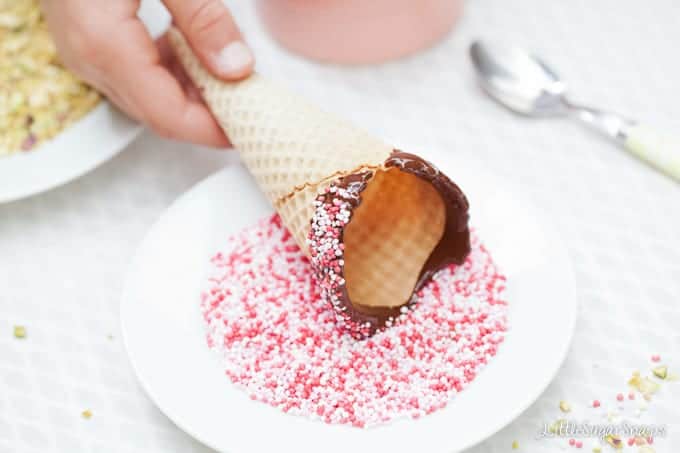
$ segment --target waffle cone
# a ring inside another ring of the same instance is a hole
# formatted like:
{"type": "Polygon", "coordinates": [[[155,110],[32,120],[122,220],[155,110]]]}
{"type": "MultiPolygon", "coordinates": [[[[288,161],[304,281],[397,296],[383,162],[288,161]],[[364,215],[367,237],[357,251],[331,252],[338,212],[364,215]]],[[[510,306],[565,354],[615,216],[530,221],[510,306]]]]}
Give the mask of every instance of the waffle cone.
{"type": "Polygon", "coordinates": [[[200,90],[205,101],[263,191],[303,251],[310,255],[308,240],[317,197],[329,186],[343,177],[370,172],[371,178],[361,194],[361,203],[353,213],[344,235],[344,274],[350,299],[371,311],[371,307],[400,307],[410,300],[424,265],[444,234],[447,211],[441,196],[431,183],[396,168],[388,168],[385,164],[394,151],[393,147],[350,124],[318,109],[295,95],[257,74],[238,82],[224,82],[215,78],[202,66],[179,31],[171,29],[170,40],[177,55],[191,78],[200,90]]]}
{"type": "Polygon", "coordinates": [[[363,168],[378,168],[391,153],[392,148],[359,129],[317,109],[298,97],[257,74],[237,83],[224,83],[210,75],[195,56],[181,34],[176,30],[171,30],[170,38],[179,57],[189,75],[201,91],[204,99],[234,146],[239,152],[242,160],[303,250],[307,250],[306,240],[309,230],[313,207],[312,202],[320,189],[335,177],[359,171],[363,168]]]}

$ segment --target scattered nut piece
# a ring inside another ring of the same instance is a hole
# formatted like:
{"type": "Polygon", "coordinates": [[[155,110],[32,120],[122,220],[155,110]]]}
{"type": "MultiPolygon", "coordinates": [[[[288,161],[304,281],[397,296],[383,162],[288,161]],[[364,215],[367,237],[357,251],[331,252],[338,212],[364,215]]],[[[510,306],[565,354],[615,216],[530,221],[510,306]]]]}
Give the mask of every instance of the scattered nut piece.
{"type": "Polygon", "coordinates": [[[24,326],[16,325],[18,326],[14,326],[13,333],[14,331],[14,337],[18,339],[24,339],[26,336],[26,329],[24,326]]]}
{"type": "Polygon", "coordinates": [[[659,366],[652,369],[652,372],[657,378],[662,379],[666,379],[668,376],[668,370],[667,366],[663,365],[664,366],[659,366]]]}
{"type": "Polygon", "coordinates": [[[512,442],[512,449],[517,449],[519,448],[519,444],[516,440],[512,442]]]}
{"type": "Polygon", "coordinates": [[[81,414],[83,418],[88,419],[90,419],[92,416],[93,415],[91,411],[88,409],[89,410],[84,410],[81,414]]]}
{"type": "Polygon", "coordinates": [[[623,447],[623,442],[619,436],[612,434],[608,434],[604,439],[609,445],[616,449],[622,449],[623,447]]]}
{"type": "Polygon", "coordinates": [[[552,434],[558,434],[560,430],[560,427],[564,425],[567,421],[564,419],[558,419],[548,427],[548,431],[552,434]]]}
{"type": "Polygon", "coordinates": [[[654,393],[660,388],[659,384],[653,381],[647,377],[642,377],[638,372],[634,372],[632,377],[628,382],[629,386],[637,390],[645,396],[648,396],[654,393]]]}
{"type": "Polygon", "coordinates": [[[559,402],[559,407],[562,412],[566,413],[571,411],[571,407],[569,403],[563,400],[559,402]]]}

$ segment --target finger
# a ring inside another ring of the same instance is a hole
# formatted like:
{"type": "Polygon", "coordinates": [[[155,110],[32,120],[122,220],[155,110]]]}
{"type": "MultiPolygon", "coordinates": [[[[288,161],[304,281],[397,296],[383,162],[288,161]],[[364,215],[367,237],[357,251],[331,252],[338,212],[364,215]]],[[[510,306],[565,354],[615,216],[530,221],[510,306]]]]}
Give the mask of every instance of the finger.
{"type": "Polygon", "coordinates": [[[185,93],[189,100],[194,101],[202,101],[202,98],[198,89],[193,83],[183,66],[174,53],[168,40],[167,33],[157,40],[157,44],[163,64],[172,73],[184,90],[185,93]]]}
{"type": "Polygon", "coordinates": [[[113,103],[119,109],[124,112],[133,119],[141,122],[142,120],[140,112],[123,97],[119,95],[113,91],[106,89],[102,89],[104,90],[99,90],[102,92],[109,102],[113,103]]]}
{"type": "Polygon", "coordinates": [[[160,135],[166,138],[191,142],[214,147],[226,147],[229,143],[225,135],[203,103],[190,101],[175,78],[170,73],[167,69],[159,65],[150,65],[146,67],[139,67],[136,75],[131,75],[129,71],[122,71],[116,76],[127,88],[126,99],[133,102],[133,109],[140,112],[141,120],[149,126],[160,135]]]}
{"type": "Polygon", "coordinates": [[[117,35],[115,40],[104,40],[98,43],[98,53],[92,68],[100,82],[107,87],[107,93],[113,94],[114,101],[130,114],[149,126],[164,137],[218,147],[227,146],[228,140],[207,109],[202,103],[189,101],[179,83],[163,64],[159,50],[144,26],[138,19],[131,19],[117,24],[117,35]]]}
{"type": "Polygon", "coordinates": [[[180,61],[176,57],[172,49],[168,39],[168,34],[166,33],[159,38],[156,42],[158,49],[161,63],[174,75],[178,82],[185,90],[190,84],[190,78],[180,61]]]}
{"type": "MultiPolygon", "coordinates": [[[[139,114],[142,121],[163,137],[217,147],[226,147],[229,143],[224,133],[203,103],[189,100],[185,94],[180,84],[164,65],[171,54],[166,43],[157,48],[144,28],[134,24],[134,30],[129,30],[128,37],[138,43],[143,40],[147,44],[144,58],[126,54],[116,59],[119,63],[112,66],[112,77],[116,80],[112,85],[125,88],[119,90],[123,96],[139,114]]],[[[129,47],[123,46],[123,51],[129,47]]]]}
{"type": "Polygon", "coordinates": [[[112,103],[122,111],[132,118],[141,122],[142,120],[140,112],[129,102],[125,98],[120,92],[105,79],[97,79],[96,85],[94,85],[97,90],[106,97],[106,99],[112,103]]]}
{"type": "Polygon", "coordinates": [[[221,0],[163,0],[172,15],[175,22],[187,39],[192,48],[204,65],[215,75],[226,80],[236,80],[246,77],[253,71],[254,59],[252,52],[244,42],[240,32],[229,11],[221,0]]]}
{"type": "MultiPolygon", "coordinates": [[[[205,107],[209,112],[209,109],[203,99],[201,92],[193,82],[182,64],[174,53],[170,44],[167,33],[157,40],[157,44],[162,64],[164,65],[175,78],[183,90],[185,95],[189,102],[195,103],[205,107]]],[[[211,112],[211,116],[214,120],[214,117],[211,112]]],[[[231,146],[230,142],[227,146],[231,146]]]]}
{"type": "Polygon", "coordinates": [[[186,73],[182,65],[179,61],[175,60],[169,64],[168,69],[175,77],[184,90],[185,94],[189,100],[205,104],[200,91],[186,73]]]}

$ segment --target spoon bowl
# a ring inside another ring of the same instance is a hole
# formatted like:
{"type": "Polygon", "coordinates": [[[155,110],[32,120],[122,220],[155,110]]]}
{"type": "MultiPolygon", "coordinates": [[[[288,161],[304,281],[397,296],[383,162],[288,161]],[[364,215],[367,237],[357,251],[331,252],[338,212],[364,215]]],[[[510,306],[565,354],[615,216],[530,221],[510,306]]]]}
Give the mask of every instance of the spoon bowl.
{"type": "Polygon", "coordinates": [[[555,72],[540,59],[518,48],[511,47],[479,41],[475,41],[470,48],[470,55],[477,72],[481,86],[493,99],[514,112],[529,116],[545,116],[564,115],[568,112],[564,97],[566,86],[555,72]]]}
{"type": "Polygon", "coordinates": [[[680,182],[680,140],[617,114],[586,106],[572,103],[566,97],[566,85],[552,69],[540,59],[520,49],[499,44],[480,41],[475,41],[470,47],[470,56],[482,87],[490,97],[513,112],[532,117],[568,116],[581,122],[616,141],[632,154],[680,182]]]}

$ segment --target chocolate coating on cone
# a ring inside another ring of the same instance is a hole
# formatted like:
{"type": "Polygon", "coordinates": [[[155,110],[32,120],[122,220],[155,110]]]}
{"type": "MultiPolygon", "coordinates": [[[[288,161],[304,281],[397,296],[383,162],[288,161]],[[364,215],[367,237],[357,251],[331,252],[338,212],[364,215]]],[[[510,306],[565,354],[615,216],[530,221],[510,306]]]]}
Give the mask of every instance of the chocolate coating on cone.
{"type": "Polygon", "coordinates": [[[440,241],[430,255],[422,269],[414,291],[418,291],[438,270],[452,263],[461,265],[470,252],[470,235],[468,226],[469,216],[469,203],[462,190],[435,166],[415,155],[395,150],[385,163],[385,167],[394,167],[418,177],[431,183],[443,199],[446,209],[446,220],[444,232],[440,241]]]}
{"type": "MultiPolygon", "coordinates": [[[[339,321],[356,338],[364,338],[391,324],[395,320],[403,313],[404,308],[413,304],[415,300],[414,294],[422,288],[437,271],[450,264],[462,264],[470,251],[470,238],[468,226],[468,201],[458,186],[432,164],[415,155],[395,150],[384,163],[385,169],[394,168],[413,175],[431,184],[440,195],[446,210],[444,230],[441,238],[428,257],[421,270],[410,298],[398,306],[385,307],[354,304],[349,296],[344,277],[344,262],[341,249],[335,249],[338,253],[337,258],[333,254],[317,259],[317,253],[314,249],[320,239],[314,235],[321,229],[321,234],[326,235],[327,226],[318,226],[316,217],[312,222],[312,229],[310,233],[310,248],[312,252],[312,262],[316,267],[315,272],[322,286],[322,294],[330,299],[339,321]]],[[[317,199],[319,209],[333,209],[335,213],[341,210],[348,211],[350,215],[361,203],[361,194],[367,187],[374,172],[367,171],[342,177],[317,199]]],[[[344,245],[343,232],[348,220],[336,227],[334,239],[344,245]]],[[[323,216],[329,213],[325,210],[323,216]]]]}

